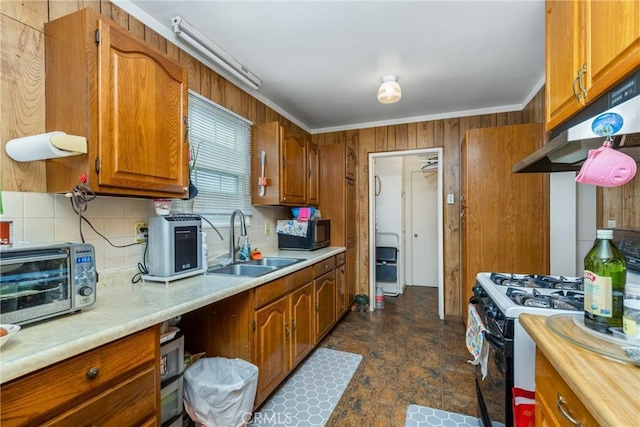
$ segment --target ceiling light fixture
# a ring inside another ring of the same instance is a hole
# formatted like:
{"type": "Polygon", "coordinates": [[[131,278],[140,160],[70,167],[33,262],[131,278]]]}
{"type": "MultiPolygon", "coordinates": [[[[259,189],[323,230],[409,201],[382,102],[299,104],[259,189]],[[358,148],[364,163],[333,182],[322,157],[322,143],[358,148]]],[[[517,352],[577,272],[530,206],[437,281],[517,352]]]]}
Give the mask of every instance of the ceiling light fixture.
{"type": "Polygon", "coordinates": [[[220,67],[237,79],[256,90],[261,86],[262,80],[237,61],[230,55],[207,38],[203,34],[180,17],[181,16],[172,17],[172,25],[174,33],[180,38],[198,50],[213,62],[213,64],[220,67]]]}
{"type": "Polygon", "coordinates": [[[378,90],[378,101],[384,104],[390,104],[398,102],[401,98],[401,88],[397,81],[397,77],[394,75],[387,75],[382,78],[382,83],[378,90]]]}

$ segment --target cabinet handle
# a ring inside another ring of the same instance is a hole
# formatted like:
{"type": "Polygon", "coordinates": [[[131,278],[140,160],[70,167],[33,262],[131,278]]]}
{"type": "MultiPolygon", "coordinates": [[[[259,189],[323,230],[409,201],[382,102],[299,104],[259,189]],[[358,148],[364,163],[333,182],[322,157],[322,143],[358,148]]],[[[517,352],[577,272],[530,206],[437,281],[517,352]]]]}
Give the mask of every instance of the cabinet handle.
{"type": "Polygon", "coordinates": [[[285,323],[285,340],[288,341],[289,339],[289,335],[290,333],[288,323],[285,323]]]}
{"type": "Polygon", "coordinates": [[[582,423],[577,420],[571,416],[569,412],[565,409],[565,406],[566,402],[562,396],[558,393],[557,396],[557,408],[561,415],[574,425],[578,427],[583,427],[582,423]]]}
{"type": "Polygon", "coordinates": [[[92,367],[87,371],[86,376],[87,378],[91,380],[96,378],[99,374],[99,369],[96,367],[92,367]]]}
{"type": "Polygon", "coordinates": [[[580,78],[580,72],[578,72],[578,76],[574,79],[572,87],[574,95],[577,99],[578,103],[581,103],[581,95],[577,92],[576,88],[576,84],[580,78]]]}
{"type": "Polygon", "coordinates": [[[296,328],[295,319],[292,319],[292,332],[291,330],[292,336],[295,334],[296,328]]]}
{"type": "Polygon", "coordinates": [[[184,141],[184,142],[188,142],[188,138],[189,128],[188,120],[187,116],[183,116],[183,122],[185,126],[184,141]]]}
{"type": "Polygon", "coordinates": [[[582,68],[578,73],[578,84],[579,88],[582,92],[583,96],[582,96],[585,101],[587,97],[587,91],[585,87],[583,86],[582,81],[583,77],[587,72],[587,65],[588,64],[584,63],[582,68]]]}

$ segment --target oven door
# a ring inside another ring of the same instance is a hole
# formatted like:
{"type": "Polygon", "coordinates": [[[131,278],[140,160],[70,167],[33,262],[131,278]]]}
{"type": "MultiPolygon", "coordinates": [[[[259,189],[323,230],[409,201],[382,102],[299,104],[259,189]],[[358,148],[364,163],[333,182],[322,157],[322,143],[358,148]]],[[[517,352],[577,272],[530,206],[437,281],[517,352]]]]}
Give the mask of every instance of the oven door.
{"type": "Polygon", "coordinates": [[[509,426],[513,426],[513,416],[511,407],[513,380],[513,340],[499,333],[492,319],[485,315],[483,320],[487,329],[484,333],[484,339],[489,348],[487,366],[487,375],[483,380],[480,369],[476,369],[477,375],[475,380],[480,422],[483,427],[492,427],[497,422],[509,426]]]}
{"type": "Polygon", "coordinates": [[[0,264],[0,323],[22,324],[52,316],[56,314],[70,311],[72,302],[70,295],[71,280],[69,276],[69,258],[67,253],[58,249],[51,250],[20,252],[3,254],[0,264]]]}

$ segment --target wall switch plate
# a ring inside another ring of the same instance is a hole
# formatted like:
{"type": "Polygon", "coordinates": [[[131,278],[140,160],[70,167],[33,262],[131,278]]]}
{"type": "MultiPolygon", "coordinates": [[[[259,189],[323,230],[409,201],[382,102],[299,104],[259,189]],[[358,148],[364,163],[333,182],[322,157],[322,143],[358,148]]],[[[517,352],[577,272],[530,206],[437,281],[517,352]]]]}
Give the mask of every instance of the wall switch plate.
{"type": "Polygon", "coordinates": [[[264,232],[265,236],[269,236],[271,233],[271,224],[269,221],[265,221],[264,226],[264,232]]]}
{"type": "Polygon", "coordinates": [[[135,235],[134,233],[136,243],[142,243],[148,240],[148,226],[147,222],[141,221],[139,221],[135,223],[135,235]]]}
{"type": "Polygon", "coordinates": [[[454,194],[452,193],[448,193],[447,196],[447,204],[451,205],[454,204],[454,194]]]}
{"type": "Polygon", "coordinates": [[[616,228],[617,223],[616,219],[609,219],[608,222],[608,228],[616,228]]]}

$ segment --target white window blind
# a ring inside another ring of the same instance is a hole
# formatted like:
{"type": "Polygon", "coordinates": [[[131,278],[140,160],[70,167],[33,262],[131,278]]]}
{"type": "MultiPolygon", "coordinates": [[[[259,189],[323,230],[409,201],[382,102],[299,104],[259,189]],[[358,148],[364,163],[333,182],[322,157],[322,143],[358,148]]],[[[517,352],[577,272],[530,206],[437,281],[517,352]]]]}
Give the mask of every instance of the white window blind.
{"type": "Polygon", "coordinates": [[[189,95],[189,141],[195,162],[191,175],[191,181],[199,190],[194,202],[194,212],[209,217],[217,222],[227,219],[233,210],[239,209],[246,215],[251,215],[250,177],[251,173],[250,155],[251,143],[251,122],[190,90],[189,95]]]}

